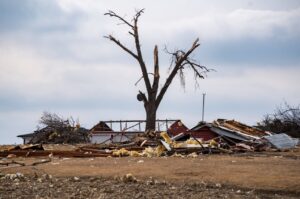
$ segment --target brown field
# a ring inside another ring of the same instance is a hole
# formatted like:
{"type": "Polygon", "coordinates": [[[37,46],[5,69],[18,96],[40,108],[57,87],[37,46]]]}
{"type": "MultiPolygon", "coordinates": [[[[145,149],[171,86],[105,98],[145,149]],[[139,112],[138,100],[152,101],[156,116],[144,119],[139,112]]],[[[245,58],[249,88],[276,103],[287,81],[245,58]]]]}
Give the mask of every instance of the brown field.
{"type": "MultiPolygon", "coordinates": [[[[292,152],[280,152],[249,154],[231,155],[200,155],[195,158],[165,157],[151,158],[124,157],[118,158],[53,158],[51,162],[34,166],[0,166],[0,172],[4,174],[20,172],[24,174],[27,178],[16,183],[6,179],[0,180],[0,198],[26,198],[30,197],[57,198],[174,198],[286,198],[300,198],[300,151],[296,150],[292,152]],[[127,180],[122,177],[130,172],[137,180],[127,180]],[[44,180],[40,180],[45,173],[54,176],[50,181],[44,180]],[[35,190],[33,184],[40,189],[35,190]],[[55,186],[60,187],[52,190],[55,186]]],[[[18,161],[24,162],[28,164],[42,158],[21,158],[15,158],[18,161]]]]}

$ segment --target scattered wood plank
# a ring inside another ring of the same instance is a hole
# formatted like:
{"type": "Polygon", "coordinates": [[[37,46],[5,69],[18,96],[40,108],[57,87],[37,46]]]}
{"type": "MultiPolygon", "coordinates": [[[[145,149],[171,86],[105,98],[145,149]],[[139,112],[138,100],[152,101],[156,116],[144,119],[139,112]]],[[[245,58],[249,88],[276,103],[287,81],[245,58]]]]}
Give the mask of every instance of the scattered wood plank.
{"type": "Polygon", "coordinates": [[[44,159],[40,161],[36,162],[33,162],[31,165],[31,166],[35,166],[41,164],[47,163],[52,161],[50,157],[49,159],[44,159]]]}

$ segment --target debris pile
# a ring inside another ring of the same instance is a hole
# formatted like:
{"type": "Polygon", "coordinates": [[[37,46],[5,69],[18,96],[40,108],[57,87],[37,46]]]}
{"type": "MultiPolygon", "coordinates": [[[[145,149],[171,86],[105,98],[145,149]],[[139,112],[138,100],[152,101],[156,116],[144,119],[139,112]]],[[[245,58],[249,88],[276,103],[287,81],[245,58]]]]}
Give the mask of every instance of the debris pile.
{"type": "Polygon", "coordinates": [[[38,136],[34,136],[31,140],[32,144],[19,145],[15,146],[0,146],[0,155],[1,157],[34,156],[84,157],[122,157],[126,156],[139,157],[179,156],[195,157],[200,154],[208,154],[225,153],[227,154],[249,152],[256,152],[272,150],[285,150],[293,148],[299,144],[299,140],[291,137],[285,134],[273,134],[241,123],[233,120],[219,119],[210,123],[200,123],[192,129],[187,129],[178,119],[167,131],[157,132],[152,132],[151,137],[149,134],[137,134],[129,140],[121,142],[115,142],[98,144],[82,143],[84,138],[82,129],[79,127],[72,127],[61,122],[59,124],[61,128],[53,128],[48,126],[41,130],[38,136]],[[51,143],[66,143],[70,144],[48,144],[51,143]],[[72,144],[78,142],[82,144],[72,144]]]}
{"type": "Polygon", "coordinates": [[[46,112],[44,112],[40,120],[40,124],[44,126],[43,128],[37,130],[32,133],[17,136],[24,139],[24,144],[61,144],[66,143],[70,144],[85,143],[89,143],[89,134],[87,129],[81,127],[78,121],[76,125],[72,117],[66,120],[65,120],[57,115],[46,112]]]}
{"type": "Polygon", "coordinates": [[[30,138],[27,142],[29,144],[42,144],[40,143],[49,144],[60,144],[67,143],[71,144],[82,143],[89,143],[88,130],[80,127],[75,127],[69,126],[65,125],[67,126],[54,127],[48,126],[34,132],[35,133],[21,135],[17,137],[27,138],[25,137],[30,138]]]}

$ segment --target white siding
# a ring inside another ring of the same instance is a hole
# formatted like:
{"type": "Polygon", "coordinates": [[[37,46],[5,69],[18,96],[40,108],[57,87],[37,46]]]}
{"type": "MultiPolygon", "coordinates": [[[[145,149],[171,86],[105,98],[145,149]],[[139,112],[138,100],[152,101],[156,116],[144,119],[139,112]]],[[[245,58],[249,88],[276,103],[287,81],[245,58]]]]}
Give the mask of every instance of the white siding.
{"type": "Polygon", "coordinates": [[[120,142],[124,142],[129,140],[127,136],[117,135],[112,133],[110,134],[92,134],[91,139],[91,143],[103,143],[120,142]],[[113,139],[111,141],[111,135],[113,135],[113,139]]]}

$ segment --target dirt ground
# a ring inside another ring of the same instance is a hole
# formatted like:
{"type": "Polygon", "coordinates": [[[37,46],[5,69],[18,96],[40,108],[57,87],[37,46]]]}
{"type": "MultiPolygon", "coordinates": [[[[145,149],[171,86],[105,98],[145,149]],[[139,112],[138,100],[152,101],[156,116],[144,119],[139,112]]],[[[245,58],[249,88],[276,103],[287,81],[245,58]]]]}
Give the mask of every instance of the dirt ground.
{"type": "MultiPolygon", "coordinates": [[[[126,157],[116,158],[53,158],[51,162],[34,166],[0,166],[0,173],[4,177],[0,178],[0,198],[300,198],[300,150],[292,152],[281,152],[234,155],[200,155],[195,158],[167,157],[149,158],[126,157]],[[16,179],[9,179],[4,175],[20,173],[26,176],[16,179]]],[[[29,164],[38,160],[38,158],[20,158],[14,159],[29,164]]]]}

